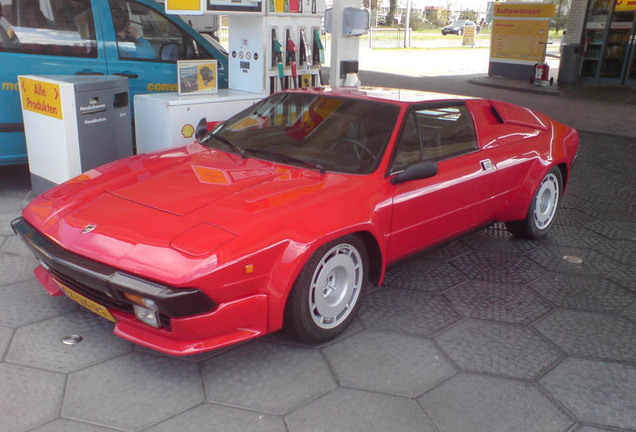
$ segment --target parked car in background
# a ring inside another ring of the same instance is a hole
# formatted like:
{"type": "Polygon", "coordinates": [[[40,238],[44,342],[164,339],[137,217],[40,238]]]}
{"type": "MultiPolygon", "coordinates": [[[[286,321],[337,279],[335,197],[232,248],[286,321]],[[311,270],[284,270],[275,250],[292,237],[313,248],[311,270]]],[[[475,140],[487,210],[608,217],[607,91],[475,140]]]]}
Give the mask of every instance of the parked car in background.
{"type": "Polygon", "coordinates": [[[478,33],[480,28],[477,24],[471,21],[467,20],[459,20],[455,21],[449,25],[442,28],[441,31],[442,35],[455,34],[460,36],[464,34],[464,30],[466,26],[475,26],[475,32],[478,33]]]}
{"type": "Polygon", "coordinates": [[[285,328],[304,342],[323,342],[341,333],[353,321],[368,283],[381,284],[388,265],[421,250],[492,222],[504,222],[514,235],[534,239],[547,235],[555,221],[577,152],[578,132],[529,109],[503,102],[433,93],[384,88],[290,90],[273,95],[206,132],[204,120],[196,141],[185,147],[135,156],[99,167],[53,188],[30,203],[12,225],[40,262],[34,273],[49,294],[67,296],[114,323],[115,335],[169,354],[192,354],[233,344],[285,328]]]}

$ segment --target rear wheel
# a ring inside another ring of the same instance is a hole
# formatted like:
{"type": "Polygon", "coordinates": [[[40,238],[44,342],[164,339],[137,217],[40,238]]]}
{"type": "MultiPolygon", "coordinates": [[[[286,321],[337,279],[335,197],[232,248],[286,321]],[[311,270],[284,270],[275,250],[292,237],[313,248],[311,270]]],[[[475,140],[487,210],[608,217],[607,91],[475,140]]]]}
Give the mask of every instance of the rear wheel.
{"type": "Polygon", "coordinates": [[[343,331],[353,319],[359,307],[361,294],[368,280],[368,260],[363,242],[357,236],[347,236],[326,244],[319,248],[302,270],[291,292],[287,304],[285,322],[286,328],[302,341],[315,343],[329,340],[343,331]]]}
{"type": "Polygon", "coordinates": [[[520,221],[507,222],[506,225],[508,230],[517,236],[530,239],[537,239],[546,235],[552,227],[555,220],[559,206],[563,189],[561,172],[558,167],[553,167],[546,175],[541,182],[531,202],[525,219],[520,221]]]}

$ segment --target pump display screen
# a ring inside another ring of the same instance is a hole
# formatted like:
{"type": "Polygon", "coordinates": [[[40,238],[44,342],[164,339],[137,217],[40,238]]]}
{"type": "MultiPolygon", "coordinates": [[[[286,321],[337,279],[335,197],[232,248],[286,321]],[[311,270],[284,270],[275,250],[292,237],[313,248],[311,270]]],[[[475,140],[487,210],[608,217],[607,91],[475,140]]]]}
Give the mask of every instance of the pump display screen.
{"type": "Polygon", "coordinates": [[[258,12],[262,12],[262,1],[252,0],[208,0],[207,9],[211,11],[237,11],[258,12]]]}

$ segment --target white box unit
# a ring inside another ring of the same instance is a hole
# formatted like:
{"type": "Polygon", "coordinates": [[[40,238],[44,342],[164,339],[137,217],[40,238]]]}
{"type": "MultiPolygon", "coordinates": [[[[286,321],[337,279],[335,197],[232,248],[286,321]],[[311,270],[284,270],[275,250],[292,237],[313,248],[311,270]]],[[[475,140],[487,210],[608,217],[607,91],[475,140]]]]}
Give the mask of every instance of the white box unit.
{"type": "Polygon", "coordinates": [[[141,153],[182,146],[193,142],[196,127],[201,118],[205,117],[208,122],[223,121],[262,99],[264,95],[234,90],[222,89],[215,94],[205,95],[180,96],[176,93],[163,93],[136,95],[134,100],[135,112],[135,126],[137,153],[141,153]]]}

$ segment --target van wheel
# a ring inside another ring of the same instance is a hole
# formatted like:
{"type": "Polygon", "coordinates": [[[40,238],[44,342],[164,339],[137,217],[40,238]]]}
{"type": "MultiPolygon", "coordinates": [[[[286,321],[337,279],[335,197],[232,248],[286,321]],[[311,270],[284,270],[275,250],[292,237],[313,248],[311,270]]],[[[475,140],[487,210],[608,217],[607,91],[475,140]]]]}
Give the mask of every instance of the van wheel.
{"type": "Polygon", "coordinates": [[[358,311],[362,292],[367,284],[368,276],[368,259],[364,244],[358,237],[351,235],[330,242],[319,248],[304,267],[293,287],[287,303],[285,321],[285,327],[301,341],[313,343],[322,342],[333,338],[343,331],[350,323],[358,311]]]}

